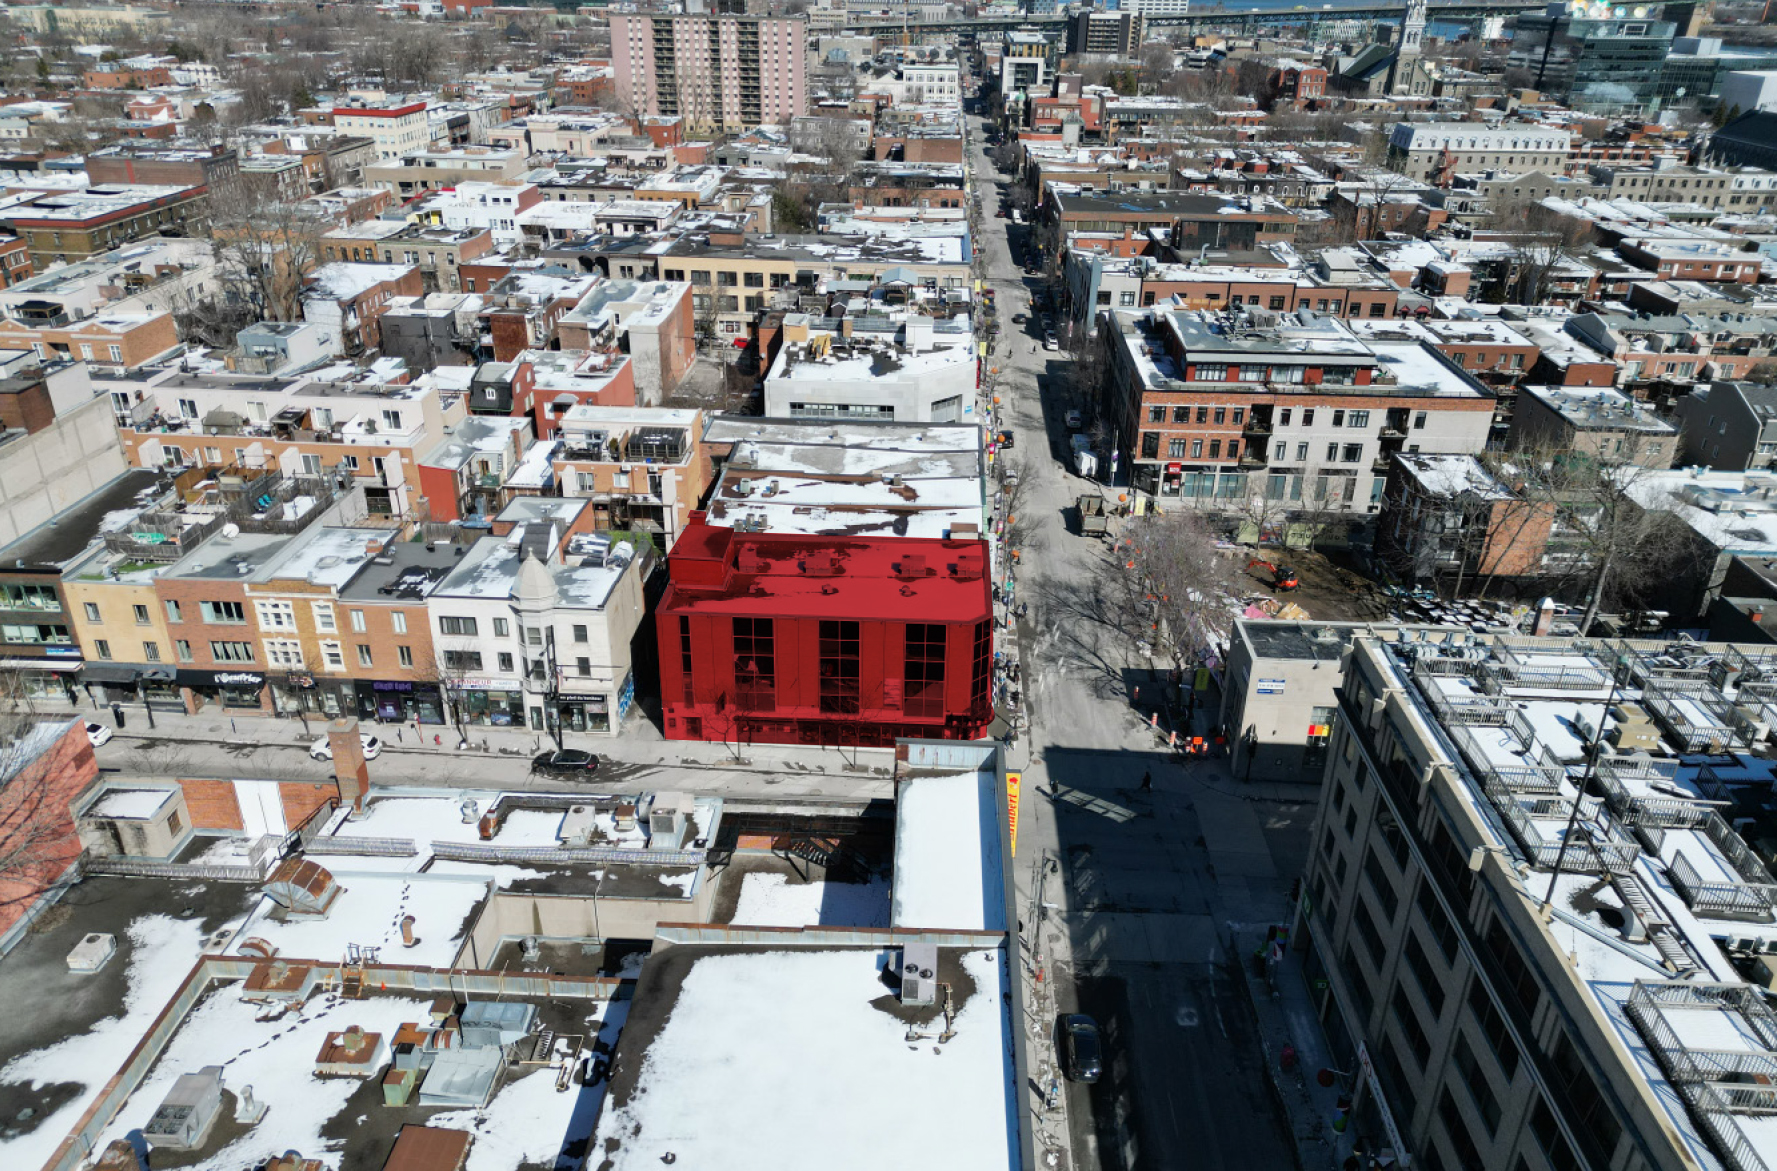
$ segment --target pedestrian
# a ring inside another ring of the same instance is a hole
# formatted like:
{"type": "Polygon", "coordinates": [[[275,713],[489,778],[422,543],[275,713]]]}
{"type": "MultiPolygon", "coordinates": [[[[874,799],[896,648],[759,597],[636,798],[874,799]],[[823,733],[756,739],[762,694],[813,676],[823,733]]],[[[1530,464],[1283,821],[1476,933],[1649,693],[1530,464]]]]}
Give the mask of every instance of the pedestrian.
{"type": "Polygon", "coordinates": [[[403,728],[399,726],[397,728],[397,736],[398,742],[404,743],[403,728]]]}
{"type": "Polygon", "coordinates": [[[121,704],[116,703],[112,703],[111,708],[117,728],[120,730],[124,729],[126,725],[124,714],[121,704]]]}
{"type": "Polygon", "coordinates": [[[1141,792],[1150,792],[1152,788],[1152,779],[1151,770],[1145,770],[1140,785],[1141,792]]]}

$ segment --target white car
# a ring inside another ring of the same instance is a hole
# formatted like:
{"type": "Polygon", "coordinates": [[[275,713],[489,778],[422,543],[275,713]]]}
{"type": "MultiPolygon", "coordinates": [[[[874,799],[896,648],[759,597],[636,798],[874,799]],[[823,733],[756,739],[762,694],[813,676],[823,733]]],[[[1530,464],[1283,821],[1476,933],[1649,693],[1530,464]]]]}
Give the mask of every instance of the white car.
{"type": "Polygon", "coordinates": [[[1077,431],[1081,429],[1082,425],[1082,413],[1078,410],[1068,410],[1065,416],[1065,425],[1070,431],[1077,431]]]}
{"type": "Polygon", "coordinates": [[[109,742],[113,737],[113,730],[107,726],[97,723],[89,722],[84,725],[86,733],[93,747],[99,747],[109,742]]]}
{"type": "MultiPolygon", "coordinates": [[[[369,734],[360,733],[364,759],[369,760],[375,759],[380,753],[382,745],[379,739],[369,734]]],[[[324,737],[311,744],[310,754],[313,759],[323,761],[332,759],[332,751],[329,739],[324,737]]]]}
{"type": "Polygon", "coordinates": [[[1047,332],[1044,337],[1043,344],[1043,349],[1047,351],[1055,351],[1059,349],[1059,344],[1057,336],[1052,332],[1047,332]]]}

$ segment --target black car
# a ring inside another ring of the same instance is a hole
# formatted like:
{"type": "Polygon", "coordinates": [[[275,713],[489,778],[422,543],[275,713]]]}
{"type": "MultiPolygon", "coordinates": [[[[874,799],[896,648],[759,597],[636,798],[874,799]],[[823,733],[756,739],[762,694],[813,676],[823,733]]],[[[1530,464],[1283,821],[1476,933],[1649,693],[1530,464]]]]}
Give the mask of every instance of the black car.
{"type": "Polygon", "coordinates": [[[1102,1072],[1102,1061],[1099,1030],[1095,1021],[1089,1016],[1081,1014],[1064,1014],[1057,1019],[1056,1034],[1065,1076],[1071,1081],[1087,1084],[1098,1082],[1102,1072]]]}
{"type": "Polygon", "coordinates": [[[557,750],[542,753],[533,758],[531,772],[569,779],[591,777],[598,769],[601,760],[597,755],[581,750],[557,750]]]}

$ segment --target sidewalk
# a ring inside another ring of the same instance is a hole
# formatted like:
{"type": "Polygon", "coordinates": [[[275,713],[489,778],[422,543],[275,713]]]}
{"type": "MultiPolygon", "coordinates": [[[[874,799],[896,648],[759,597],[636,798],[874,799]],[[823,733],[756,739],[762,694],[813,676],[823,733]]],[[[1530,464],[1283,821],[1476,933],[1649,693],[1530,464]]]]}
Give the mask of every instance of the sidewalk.
{"type": "MultiPolygon", "coordinates": [[[[613,764],[644,768],[688,768],[780,774],[824,774],[855,779],[888,780],[894,773],[893,749],[843,749],[774,744],[739,745],[665,740],[646,717],[633,712],[616,738],[568,732],[564,738],[566,745],[591,751],[613,764]]],[[[306,722],[294,716],[153,713],[154,727],[149,727],[147,713],[139,706],[124,707],[125,724],[120,730],[111,710],[84,704],[72,710],[56,703],[45,715],[88,719],[114,729],[114,743],[128,747],[161,740],[235,748],[306,749],[326,735],[327,719],[310,714],[306,722]]],[[[555,747],[548,733],[528,729],[472,726],[468,728],[469,749],[458,749],[458,731],[454,725],[415,725],[362,721],[359,730],[383,741],[383,755],[423,760],[428,757],[522,759],[555,747]]]]}
{"type": "Polygon", "coordinates": [[[1337,1102],[1343,1092],[1337,1081],[1332,1088],[1320,1086],[1316,1074],[1332,1065],[1301,964],[1301,954],[1288,945],[1281,947],[1282,959],[1265,962],[1266,974],[1259,974],[1254,956],[1266,950],[1266,927],[1254,926],[1235,932],[1236,957],[1253,1001],[1267,1076],[1289,1122],[1297,1150],[1300,1171],[1333,1171],[1349,1144],[1347,1136],[1334,1132],[1332,1124],[1338,1113],[1337,1102]],[[1294,1048],[1293,1068],[1283,1069],[1285,1048],[1294,1048]]]}

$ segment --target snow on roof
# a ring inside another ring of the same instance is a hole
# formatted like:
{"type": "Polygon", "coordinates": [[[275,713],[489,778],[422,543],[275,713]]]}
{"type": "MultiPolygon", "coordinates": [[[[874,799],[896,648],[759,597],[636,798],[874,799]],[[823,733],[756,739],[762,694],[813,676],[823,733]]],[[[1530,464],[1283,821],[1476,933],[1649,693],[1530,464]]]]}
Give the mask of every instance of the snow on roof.
{"type": "Polygon", "coordinates": [[[172,791],[164,789],[115,789],[107,792],[87,810],[87,816],[134,820],[149,820],[172,798],[172,791]]]}
{"type": "Polygon", "coordinates": [[[1437,455],[1401,454],[1396,456],[1403,468],[1427,493],[1447,497],[1466,492],[1493,499],[1507,499],[1511,493],[1490,474],[1470,455],[1437,455]]]}
{"type": "Polygon", "coordinates": [[[260,937],[273,945],[281,958],[336,962],[351,944],[383,948],[384,961],[444,968],[452,965],[474,911],[488,893],[488,882],[472,877],[453,881],[424,876],[377,876],[355,873],[337,883],[341,892],[326,918],[278,920],[272,917],[276,904],[268,897],[263,898],[236,932],[230,954],[244,954],[238,946],[249,938],[260,937]],[[413,914],[419,942],[412,948],[404,948],[399,924],[404,914],[413,914]]]}
{"type": "Polygon", "coordinates": [[[918,775],[903,777],[898,787],[892,919],[895,928],[1004,930],[1007,919],[998,817],[1003,797],[994,773],[970,771],[944,775],[918,775]]]}
{"type": "Polygon", "coordinates": [[[670,1014],[648,1047],[631,1091],[614,1090],[590,1145],[610,1171],[656,1169],[670,1152],[680,1165],[740,1171],[775,1171],[814,1151],[822,1162],[852,1171],[902,1171],[910,1165],[932,1162],[979,1171],[1020,1166],[1013,1050],[1006,1008],[1009,978],[1004,949],[970,950],[957,956],[962,976],[974,986],[956,1014],[956,1035],[944,1045],[907,1043],[908,1024],[879,1002],[890,996],[881,973],[899,952],[871,947],[840,950],[784,950],[691,956],[671,1002],[670,1014]]]}
{"type": "Polygon", "coordinates": [[[414,269],[412,265],[353,262],[336,262],[321,266],[315,270],[304,293],[305,297],[329,298],[342,301],[353,299],[386,282],[395,282],[414,269]]]}

